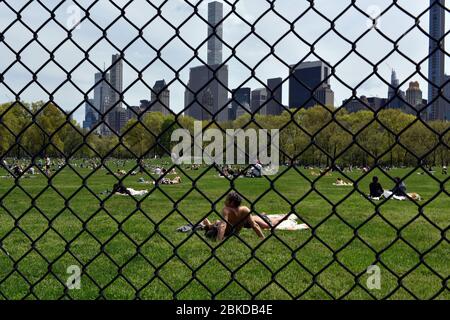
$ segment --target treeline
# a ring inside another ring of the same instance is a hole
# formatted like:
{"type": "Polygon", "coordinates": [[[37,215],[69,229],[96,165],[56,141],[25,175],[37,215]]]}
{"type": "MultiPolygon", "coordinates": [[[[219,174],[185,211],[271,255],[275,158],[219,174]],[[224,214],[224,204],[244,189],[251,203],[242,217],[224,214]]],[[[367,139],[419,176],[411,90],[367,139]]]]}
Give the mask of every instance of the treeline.
{"type": "MultiPolygon", "coordinates": [[[[304,165],[330,165],[334,163],[341,166],[354,165],[372,165],[376,162],[381,165],[396,166],[417,166],[420,160],[424,165],[448,165],[450,157],[450,122],[439,121],[423,123],[414,116],[403,113],[398,110],[384,110],[375,115],[369,111],[362,111],[352,114],[343,109],[333,115],[329,109],[318,106],[310,109],[303,109],[294,114],[286,112],[279,116],[269,116],[255,115],[253,122],[250,115],[245,115],[234,121],[221,124],[222,129],[253,128],[280,129],[280,159],[284,162],[289,162],[289,158],[294,158],[296,163],[304,165]]],[[[171,141],[172,132],[178,128],[187,128],[192,134],[194,129],[194,118],[182,116],[164,116],[159,113],[146,113],[139,119],[129,121],[120,136],[100,136],[95,130],[91,132],[81,129],[75,121],[68,121],[66,114],[54,105],[38,102],[33,104],[13,103],[0,105],[0,157],[42,157],[42,156],[79,158],[100,157],[132,158],[139,157],[168,157],[175,143],[171,141]]],[[[202,125],[212,129],[218,127],[206,121],[202,125]]]]}

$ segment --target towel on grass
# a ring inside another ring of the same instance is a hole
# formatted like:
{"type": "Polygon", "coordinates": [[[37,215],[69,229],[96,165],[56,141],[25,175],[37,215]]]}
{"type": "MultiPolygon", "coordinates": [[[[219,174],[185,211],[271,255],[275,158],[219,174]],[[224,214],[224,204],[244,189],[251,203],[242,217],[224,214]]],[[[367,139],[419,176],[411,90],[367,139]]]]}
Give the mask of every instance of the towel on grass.
{"type": "Polygon", "coordinates": [[[130,194],[115,193],[116,195],[127,196],[131,195],[132,196],[141,196],[145,195],[150,191],[146,190],[135,190],[131,188],[127,188],[127,190],[129,193],[130,194]]]}
{"type": "MultiPolygon", "coordinates": [[[[299,218],[294,214],[290,214],[287,219],[278,224],[275,228],[275,230],[283,230],[292,231],[305,230],[310,228],[307,224],[299,224],[297,220],[299,218]]],[[[269,218],[281,218],[285,215],[268,215],[269,218]]]]}

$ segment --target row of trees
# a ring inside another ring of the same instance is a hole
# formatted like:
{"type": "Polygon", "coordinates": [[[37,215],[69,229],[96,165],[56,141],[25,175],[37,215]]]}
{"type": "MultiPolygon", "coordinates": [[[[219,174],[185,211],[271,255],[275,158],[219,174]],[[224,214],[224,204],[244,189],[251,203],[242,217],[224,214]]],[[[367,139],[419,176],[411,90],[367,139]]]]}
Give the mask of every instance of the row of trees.
{"type": "MultiPolygon", "coordinates": [[[[253,128],[280,129],[280,159],[287,163],[291,157],[301,164],[318,165],[330,165],[334,159],[336,164],[343,166],[352,165],[371,165],[375,163],[396,166],[416,166],[419,160],[428,165],[448,165],[450,157],[450,122],[439,121],[423,123],[414,116],[403,113],[398,110],[383,110],[376,115],[369,111],[350,113],[342,109],[333,114],[329,109],[319,106],[309,109],[303,109],[293,114],[286,112],[278,116],[268,116],[256,115],[252,122],[251,115],[245,115],[234,121],[221,124],[222,129],[253,128]]],[[[66,114],[54,105],[39,102],[31,104],[12,103],[0,105],[0,157],[38,157],[46,155],[54,157],[73,157],[80,158],[104,156],[124,158],[168,156],[176,142],[171,142],[172,132],[178,128],[184,128],[193,133],[195,119],[184,116],[164,116],[159,113],[146,113],[139,119],[129,121],[120,136],[100,136],[94,131],[82,130],[75,121],[68,121],[66,114]]],[[[210,128],[217,128],[217,124],[204,121],[202,126],[210,128]]]]}

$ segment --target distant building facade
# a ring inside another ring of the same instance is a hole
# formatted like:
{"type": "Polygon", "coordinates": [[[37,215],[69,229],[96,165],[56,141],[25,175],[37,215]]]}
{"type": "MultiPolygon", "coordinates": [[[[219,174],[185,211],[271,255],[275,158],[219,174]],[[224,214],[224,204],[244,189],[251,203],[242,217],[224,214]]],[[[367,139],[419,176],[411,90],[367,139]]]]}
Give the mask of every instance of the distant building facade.
{"type": "Polygon", "coordinates": [[[391,80],[390,84],[388,88],[388,108],[395,109],[399,109],[406,112],[411,113],[411,108],[409,107],[405,104],[406,98],[405,92],[400,89],[400,82],[395,71],[396,70],[392,70],[391,75],[391,80]]]}
{"type": "Polygon", "coordinates": [[[190,80],[185,95],[185,101],[186,115],[190,116],[198,120],[211,120],[215,115],[215,119],[219,121],[228,121],[228,66],[226,65],[221,66],[216,65],[214,66],[199,66],[190,69],[190,80]]]}
{"type": "Polygon", "coordinates": [[[132,119],[138,119],[139,116],[143,113],[143,109],[139,106],[129,106],[127,109],[127,121],[131,120],[132,119]]]}
{"type": "Polygon", "coordinates": [[[268,96],[267,89],[265,88],[259,88],[252,91],[251,102],[251,111],[254,113],[258,113],[264,115],[268,114],[267,113],[267,104],[268,96]]]}
{"type": "Polygon", "coordinates": [[[422,108],[424,107],[422,90],[420,89],[420,85],[417,81],[415,82],[411,82],[409,83],[409,87],[406,92],[406,101],[410,108],[413,108],[414,111],[418,111],[422,108]]]}
{"type": "MultiPolygon", "coordinates": [[[[95,125],[97,121],[102,121],[104,115],[105,115],[104,120],[107,121],[109,108],[110,104],[110,76],[108,72],[99,72],[94,75],[94,81],[95,85],[94,90],[94,97],[90,105],[86,104],[85,111],[85,119],[83,123],[87,126],[85,128],[91,129],[95,125]]],[[[103,133],[107,132],[106,127],[103,123],[98,129],[99,133],[103,133]]]]}
{"type": "Polygon", "coordinates": [[[364,110],[369,110],[369,104],[368,100],[366,96],[362,96],[358,99],[355,98],[344,100],[342,104],[342,108],[346,109],[349,113],[358,112],[364,110]]]}
{"type": "Polygon", "coordinates": [[[89,100],[85,102],[85,119],[83,122],[83,128],[89,130],[93,128],[97,123],[99,119],[99,113],[94,109],[95,103],[94,99],[89,99],[89,100]]]}
{"type": "Polygon", "coordinates": [[[118,107],[122,107],[122,102],[120,98],[123,91],[123,61],[118,53],[112,56],[112,62],[110,70],[110,82],[111,86],[110,93],[110,99],[111,107],[115,108],[118,107]]]}
{"type": "Polygon", "coordinates": [[[238,106],[236,110],[236,119],[244,115],[249,115],[252,113],[251,106],[246,102],[244,102],[244,103],[238,106]]]}
{"type": "Polygon", "coordinates": [[[289,108],[308,108],[317,105],[334,106],[334,92],[331,90],[329,77],[330,73],[330,67],[325,63],[321,61],[312,61],[310,62],[304,62],[296,66],[291,66],[291,73],[289,77],[289,108]]]}
{"type": "Polygon", "coordinates": [[[95,74],[95,78],[94,97],[94,106],[100,113],[104,113],[107,109],[110,102],[110,77],[109,73],[105,72],[105,73],[100,72],[95,74]]]}
{"type": "Polygon", "coordinates": [[[446,104],[445,113],[445,120],[450,121],[450,76],[448,75],[445,76],[444,95],[446,100],[444,103],[446,104]]]}
{"type": "Polygon", "coordinates": [[[282,92],[283,78],[274,78],[272,79],[268,79],[267,84],[267,104],[265,112],[266,115],[280,115],[284,109],[282,104],[282,100],[283,90],[282,92]]]}
{"type": "Polygon", "coordinates": [[[240,88],[232,90],[232,97],[230,102],[229,115],[229,120],[232,121],[237,119],[241,115],[245,113],[244,109],[250,112],[251,100],[251,88],[245,87],[244,88],[240,88]]]}
{"type": "Polygon", "coordinates": [[[367,100],[369,103],[370,108],[374,111],[378,111],[381,109],[386,109],[387,107],[388,100],[386,98],[372,97],[368,97],[367,100]]]}
{"type": "Polygon", "coordinates": [[[346,109],[350,113],[362,111],[366,110],[367,111],[371,111],[376,112],[382,109],[387,109],[387,98],[371,97],[367,97],[363,95],[357,99],[355,98],[344,100],[342,104],[342,108],[346,109]]]}
{"type": "Polygon", "coordinates": [[[151,102],[150,111],[155,112],[159,112],[165,115],[170,115],[170,91],[167,86],[165,80],[157,80],[152,90],[151,97],[151,102]]]}

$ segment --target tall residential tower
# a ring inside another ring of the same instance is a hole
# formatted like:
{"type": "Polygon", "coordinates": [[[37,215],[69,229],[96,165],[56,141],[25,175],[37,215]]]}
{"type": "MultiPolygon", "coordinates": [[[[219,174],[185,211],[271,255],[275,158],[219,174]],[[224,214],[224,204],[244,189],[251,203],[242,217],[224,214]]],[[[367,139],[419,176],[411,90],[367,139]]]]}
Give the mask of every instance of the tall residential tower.
{"type": "Polygon", "coordinates": [[[185,101],[186,115],[190,116],[198,120],[211,120],[212,118],[222,122],[228,120],[228,65],[222,65],[223,60],[222,43],[223,29],[221,23],[223,16],[223,4],[219,2],[215,1],[208,4],[208,36],[212,36],[208,40],[207,65],[203,65],[191,68],[188,85],[185,95],[185,101]]]}
{"type": "Polygon", "coordinates": [[[112,62],[110,72],[110,82],[111,86],[110,91],[110,101],[108,117],[108,123],[109,125],[115,133],[120,133],[120,131],[126,123],[127,118],[126,115],[126,110],[122,108],[122,102],[121,97],[123,90],[123,61],[119,53],[112,56],[112,62]]]}
{"type": "Polygon", "coordinates": [[[445,45],[444,41],[445,31],[445,0],[430,0],[430,9],[429,54],[429,72],[428,79],[429,83],[428,92],[428,101],[430,105],[427,109],[427,116],[429,120],[442,120],[446,118],[450,104],[440,97],[440,87],[444,84],[445,78],[445,66],[444,62],[445,54],[445,45]]]}
{"type": "Polygon", "coordinates": [[[223,61],[223,49],[222,51],[223,46],[222,42],[223,36],[223,27],[222,23],[223,15],[223,3],[215,1],[208,4],[208,53],[207,57],[208,65],[220,65],[223,61]]]}

